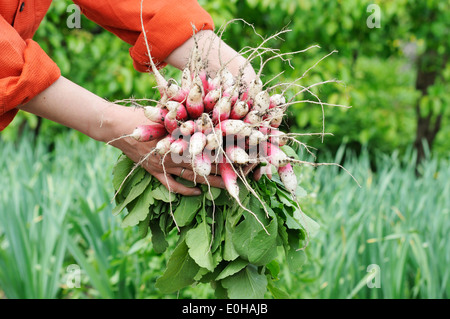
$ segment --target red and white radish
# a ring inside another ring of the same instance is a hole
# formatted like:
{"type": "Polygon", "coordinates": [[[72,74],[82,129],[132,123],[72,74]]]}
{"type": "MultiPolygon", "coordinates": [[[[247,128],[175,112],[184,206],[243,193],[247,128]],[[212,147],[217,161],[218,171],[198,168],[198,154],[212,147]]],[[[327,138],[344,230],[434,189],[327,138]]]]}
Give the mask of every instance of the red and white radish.
{"type": "Polygon", "coordinates": [[[230,145],[226,147],[226,154],[230,162],[234,164],[240,165],[244,165],[249,164],[250,161],[249,156],[245,150],[243,148],[236,145],[230,145]]]}
{"type": "Polygon", "coordinates": [[[252,133],[252,127],[248,125],[242,121],[238,120],[227,119],[219,123],[216,127],[221,130],[223,136],[229,135],[227,136],[245,137],[250,136],[252,133]]]}
{"type": "Polygon", "coordinates": [[[230,195],[231,195],[241,208],[253,215],[255,218],[261,225],[267,234],[270,235],[265,227],[255,214],[255,213],[251,211],[247,208],[243,206],[239,198],[239,186],[237,182],[238,176],[234,168],[228,161],[222,161],[218,164],[225,187],[230,195]]]}
{"type": "Polygon", "coordinates": [[[230,97],[223,96],[216,104],[213,109],[212,114],[212,120],[215,124],[216,123],[223,121],[229,118],[231,110],[231,101],[230,97]]]}
{"type": "Polygon", "coordinates": [[[193,161],[193,170],[195,174],[206,178],[210,175],[212,167],[211,158],[210,160],[209,156],[204,152],[201,153],[196,155],[193,161]]]}
{"type": "Polygon", "coordinates": [[[270,105],[270,97],[268,92],[266,91],[262,91],[257,94],[256,95],[253,101],[253,104],[252,111],[257,111],[262,114],[268,110],[270,105]]]}
{"type": "Polygon", "coordinates": [[[201,87],[198,83],[194,83],[189,92],[186,103],[186,108],[190,118],[193,119],[197,119],[204,111],[203,92],[201,87]]]}
{"type": "Polygon", "coordinates": [[[136,128],[129,136],[141,142],[146,142],[154,140],[162,137],[166,135],[168,133],[167,132],[164,126],[160,124],[150,124],[146,125],[141,125],[137,127],[136,128]]]}
{"type": "Polygon", "coordinates": [[[178,128],[179,124],[178,123],[177,116],[177,112],[175,111],[169,111],[166,116],[165,118],[164,125],[168,133],[172,134],[173,131],[178,128]]]}
{"type": "Polygon", "coordinates": [[[194,157],[202,152],[206,144],[207,140],[205,135],[201,132],[196,132],[191,136],[189,144],[189,152],[191,157],[194,158],[194,157]]]}
{"type": "Polygon", "coordinates": [[[221,147],[222,147],[223,141],[223,133],[219,128],[215,128],[214,131],[210,132],[206,137],[206,142],[205,149],[212,151],[212,150],[216,150],[221,147]]]}
{"type": "Polygon", "coordinates": [[[250,111],[245,117],[243,121],[248,124],[255,125],[261,124],[262,118],[259,112],[257,111],[250,111]]]}
{"type": "Polygon", "coordinates": [[[181,134],[185,136],[190,136],[195,133],[196,127],[196,123],[192,120],[187,120],[180,125],[179,129],[181,134]]]}
{"type": "Polygon", "coordinates": [[[171,144],[174,140],[171,135],[167,135],[162,139],[158,141],[156,145],[154,150],[157,154],[162,155],[163,155],[169,152],[170,150],[170,146],[171,144]]]}
{"type": "Polygon", "coordinates": [[[269,109],[273,109],[272,108],[281,106],[285,104],[286,104],[286,100],[284,96],[281,94],[275,94],[271,96],[270,97],[270,102],[269,109]]]}
{"type": "Polygon", "coordinates": [[[209,114],[203,113],[195,122],[195,130],[206,134],[210,132],[208,131],[211,131],[213,127],[213,124],[211,120],[208,115],[209,114]]]}
{"type": "Polygon", "coordinates": [[[209,113],[210,112],[211,112],[221,96],[221,91],[217,89],[216,90],[212,90],[208,92],[205,96],[204,101],[204,111],[209,113]]]}
{"type": "Polygon", "coordinates": [[[186,108],[182,103],[174,101],[168,101],[166,104],[166,106],[169,111],[173,111],[176,112],[176,119],[179,121],[183,121],[188,119],[188,114],[186,108]]]}
{"type": "Polygon", "coordinates": [[[180,87],[173,79],[172,79],[168,81],[168,86],[166,90],[166,93],[169,100],[172,100],[178,102],[182,102],[186,99],[188,92],[180,87]]]}
{"type": "Polygon", "coordinates": [[[171,143],[170,147],[170,151],[175,155],[184,155],[187,153],[189,145],[189,143],[186,139],[182,138],[179,138],[171,143]]]}
{"type": "Polygon", "coordinates": [[[167,114],[169,111],[168,109],[164,108],[150,106],[146,106],[145,108],[144,106],[144,115],[153,122],[161,124],[164,124],[164,119],[167,114]]]}
{"type": "Polygon", "coordinates": [[[231,110],[230,117],[230,119],[234,119],[239,120],[246,116],[248,114],[249,110],[249,106],[247,102],[245,101],[237,101],[233,106],[231,110]]]}
{"type": "Polygon", "coordinates": [[[263,84],[261,80],[259,78],[255,78],[257,79],[252,80],[249,85],[246,96],[247,99],[253,100],[256,96],[256,95],[262,91],[263,84]]]}
{"type": "Polygon", "coordinates": [[[293,166],[289,163],[284,166],[278,167],[278,173],[283,184],[295,199],[296,190],[298,185],[297,183],[297,179],[292,167],[293,166]]]}

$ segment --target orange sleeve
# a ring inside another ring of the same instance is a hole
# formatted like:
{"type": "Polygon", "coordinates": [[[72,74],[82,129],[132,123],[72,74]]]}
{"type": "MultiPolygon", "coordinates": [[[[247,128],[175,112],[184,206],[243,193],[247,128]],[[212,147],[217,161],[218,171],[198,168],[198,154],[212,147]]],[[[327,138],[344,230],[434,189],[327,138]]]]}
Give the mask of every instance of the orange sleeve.
{"type": "MultiPolygon", "coordinates": [[[[193,35],[193,24],[197,31],[208,29],[213,30],[215,26],[211,17],[199,4],[197,0],[152,0],[143,2],[143,19],[151,54],[156,65],[163,67],[167,64],[163,62],[171,52],[181,45],[193,35]]],[[[136,70],[142,72],[148,71],[149,61],[140,19],[141,0],[127,0],[115,1],[113,5],[110,1],[74,0],[81,8],[86,17],[113,33],[132,46],[130,52],[136,70]]]]}
{"type": "Polygon", "coordinates": [[[0,131],[4,129],[13,119],[17,112],[16,107],[26,103],[41,92],[47,88],[60,77],[61,73],[59,68],[41,48],[37,43],[30,39],[26,40],[22,39],[15,29],[0,15],[0,131]]]}

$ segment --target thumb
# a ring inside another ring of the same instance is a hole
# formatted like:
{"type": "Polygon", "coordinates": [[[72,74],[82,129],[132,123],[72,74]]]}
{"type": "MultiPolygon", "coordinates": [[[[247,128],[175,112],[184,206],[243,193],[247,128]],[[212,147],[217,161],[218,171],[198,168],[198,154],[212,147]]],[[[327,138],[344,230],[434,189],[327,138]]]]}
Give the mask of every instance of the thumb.
{"type": "Polygon", "coordinates": [[[201,190],[199,188],[195,187],[188,187],[178,182],[169,174],[166,175],[162,174],[156,174],[155,177],[171,192],[172,192],[186,196],[197,196],[202,194],[201,190]]]}

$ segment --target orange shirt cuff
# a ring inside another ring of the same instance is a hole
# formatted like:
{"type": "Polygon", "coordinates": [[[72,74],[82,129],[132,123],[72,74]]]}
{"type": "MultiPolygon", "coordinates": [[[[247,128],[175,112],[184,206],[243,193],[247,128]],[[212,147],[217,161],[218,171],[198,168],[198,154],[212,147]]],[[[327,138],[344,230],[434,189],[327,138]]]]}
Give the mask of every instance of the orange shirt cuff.
{"type": "Polygon", "coordinates": [[[8,69],[7,76],[0,77],[0,90],[1,94],[0,105],[0,130],[3,130],[13,119],[17,112],[16,107],[26,103],[43,91],[56,81],[61,75],[60,69],[34,40],[29,39],[25,41],[25,46],[21,55],[16,54],[9,56],[1,56],[2,60],[8,61],[6,65],[8,69]]]}
{"type": "MultiPolygon", "coordinates": [[[[214,30],[214,24],[210,15],[195,1],[169,1],[153,16],[151,20],[145,23],[145,28],[148,42],[154,63],[160,68],[164,67],[167,64],[163,62],[174,50],[180,46],[192,36],[194,31],[193,26],[197,32],[201,30],[214,30]]],[[[135,69],[141,72],[146,72],[149,68],[149,62],[148,53],[143,33],[141,33],[135,44],[130,50],[130,54],[133,60],[135,69]]]]}

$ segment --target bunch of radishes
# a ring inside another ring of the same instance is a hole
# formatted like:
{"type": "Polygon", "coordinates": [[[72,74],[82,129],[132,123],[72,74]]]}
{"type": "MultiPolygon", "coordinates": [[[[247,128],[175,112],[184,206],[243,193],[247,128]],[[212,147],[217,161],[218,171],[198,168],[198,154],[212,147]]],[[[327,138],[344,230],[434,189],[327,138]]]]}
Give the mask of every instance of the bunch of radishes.
{"type": "Polygon", "coordinates": [[[257,78],[246,85],[240,80],[241,76],[234,77],[224,66],[213,78],[209,76],[197,48],[194,48],[190,61],[182,73],[180,85],[173,79],[166,80],[158,70],[151,59],[151,69],[156,79],[161,98],[154,106],[144,106],[144,115],[155,124],[138,126],[130,136],[139,141],[145,142],[160,139],[151,153],[157,153],[164,157],[170,155],[174,161],[187,160],[191,163],[194,174],[205,178],[211,174],[212,165],[217,165],[228,193],[240,204],[238,178],[248,187],[243,169],[248,164],[261,164],[263,170],[270,178],[273,166],[278,172],[281,180],[294,199],[297,186],[297,180],[291,164],[301,162],[287,156],[280,147],[286,143],[290,137],[278,129],[281,123],[287,105],[285,97],[280,94],[274,94],[264,89],[261,80],[257,78]]]}

